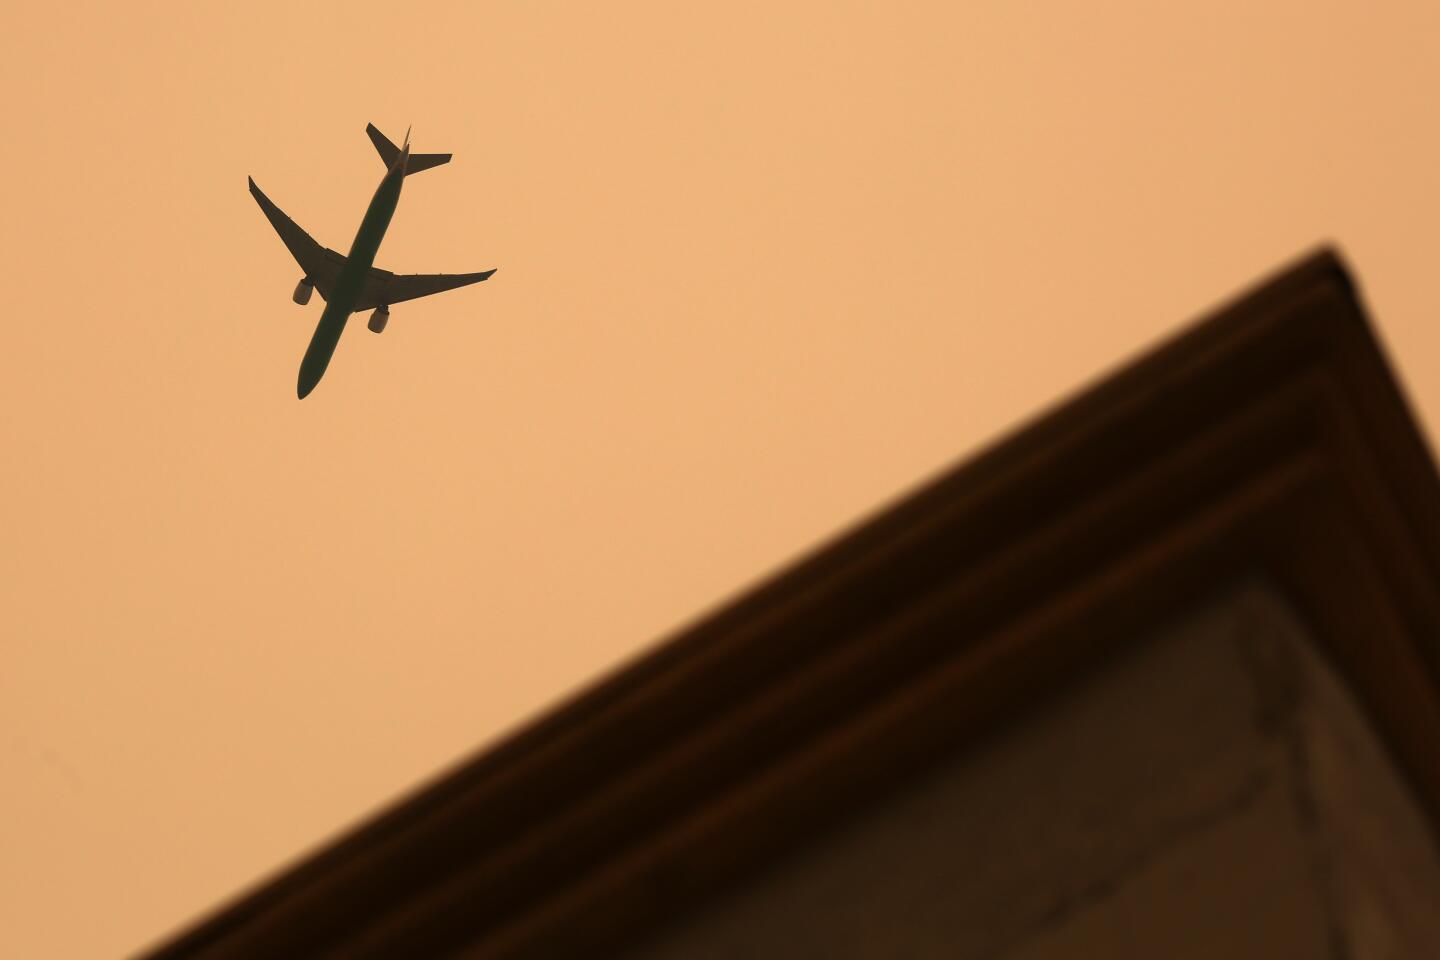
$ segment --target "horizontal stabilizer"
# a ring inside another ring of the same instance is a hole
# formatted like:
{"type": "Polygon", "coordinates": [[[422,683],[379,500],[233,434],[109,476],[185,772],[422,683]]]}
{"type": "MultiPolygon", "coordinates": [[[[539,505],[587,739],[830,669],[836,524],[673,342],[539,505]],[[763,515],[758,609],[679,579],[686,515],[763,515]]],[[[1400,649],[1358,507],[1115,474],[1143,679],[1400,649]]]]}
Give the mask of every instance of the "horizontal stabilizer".
{"type": "Polygon", "coordinates": [[[401,151],[372,124],[368,124],[366,130],[369,136],[387,168],[392,166],[401,151]]]}
{"type": "MultiPolygon", "coordinates": [[[[373,125],[368,124],[366,131],[387,168],[393,165],[401,151],[373,125]]],[[[411,154],[408,159],[406,169],[406,176],[449,162],[452,154],[411,154]]]]}
{"type": "Polygon", "coordinates": [[[448,154],[411,154],[408,159],[406,167],[406,176],[447,163],[453,155],[448,154]]]}

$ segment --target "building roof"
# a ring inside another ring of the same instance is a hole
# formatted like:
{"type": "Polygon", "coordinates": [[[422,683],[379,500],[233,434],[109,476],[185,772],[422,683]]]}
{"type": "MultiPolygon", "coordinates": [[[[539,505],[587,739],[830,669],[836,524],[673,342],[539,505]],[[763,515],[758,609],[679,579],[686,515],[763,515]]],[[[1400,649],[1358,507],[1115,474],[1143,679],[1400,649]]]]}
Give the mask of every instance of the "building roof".
{"type": "Polygon", "coordinates": [[[1291,602],[1364,706],[1433,823],[1440,824],[1440,478],[1341,261],[1325,250],[1303,260],[1103,381],[906,497],[478,757],[159,948],[153,958],[428,955],[460,950],[475,956],[607,955],[885,796],[896,785],[1013,722],[1078,675],[1097,669],[1152,627],[1239,578],[1263,578],[1291,602]]]}

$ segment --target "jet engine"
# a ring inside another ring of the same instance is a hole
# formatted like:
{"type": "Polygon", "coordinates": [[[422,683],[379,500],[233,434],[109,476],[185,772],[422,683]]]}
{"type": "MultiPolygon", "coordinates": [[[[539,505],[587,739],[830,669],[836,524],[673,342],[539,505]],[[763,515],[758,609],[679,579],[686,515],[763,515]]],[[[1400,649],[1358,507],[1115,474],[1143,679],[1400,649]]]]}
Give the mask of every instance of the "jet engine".
{"type": "Polygon", "coordinates": [[[382,332],[385,328],[388,321],[389,315],[388,305],[381,305],[374,310],[368,322],[368,329],[377,334],[382,332]]]}
{"type": "Polygon", "coordinates": [[[311,296],[313,289],[313,284],[308,277],[301,279],[297,285],[293,294],[293,299],[296,304],[303,305],[307,304],[311,296]]]}

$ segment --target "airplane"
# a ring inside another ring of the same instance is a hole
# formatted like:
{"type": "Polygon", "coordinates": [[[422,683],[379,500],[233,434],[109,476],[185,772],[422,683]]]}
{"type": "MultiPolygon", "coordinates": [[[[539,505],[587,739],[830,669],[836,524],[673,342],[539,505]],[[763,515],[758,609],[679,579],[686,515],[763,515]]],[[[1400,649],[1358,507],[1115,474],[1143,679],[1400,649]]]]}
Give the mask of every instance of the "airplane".
{"type": "Polygon", "coordinates": [[[410,154],[410,131],[399,149],[371,123],[365,129],[387,170],[364,216],[348,256],[321,246],[273,203],[249,177],[249,190],[304,273],[291,296],[296,304],[308,304],[312,290],[318,290],[326,305],[303,359],[298,376],[297,396],[303,400],[322,378],[351,313],[373,310],[367,328],[378,334],[385,330],[391,305],[486,280],[495,270],[464,274],[396,274],[373,267],[374,259],[395,211],[405,176],[449,162],[451,154],[410,154]]]}

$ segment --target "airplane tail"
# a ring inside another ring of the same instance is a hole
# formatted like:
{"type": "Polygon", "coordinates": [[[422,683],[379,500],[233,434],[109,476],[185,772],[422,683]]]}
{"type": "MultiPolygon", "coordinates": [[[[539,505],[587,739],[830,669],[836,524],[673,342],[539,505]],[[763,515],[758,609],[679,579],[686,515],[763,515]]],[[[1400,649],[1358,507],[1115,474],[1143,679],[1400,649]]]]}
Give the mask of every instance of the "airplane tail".
{"type": "MultiPolygon", "coordinates": [[[[366,131],[387,167],[391,166],[401,151],[373,125],[368,124],[366,131]]],[[[453,154],[413,154],[409,155],[406,167],[406,176],[449,162],[453,154]]]]}

